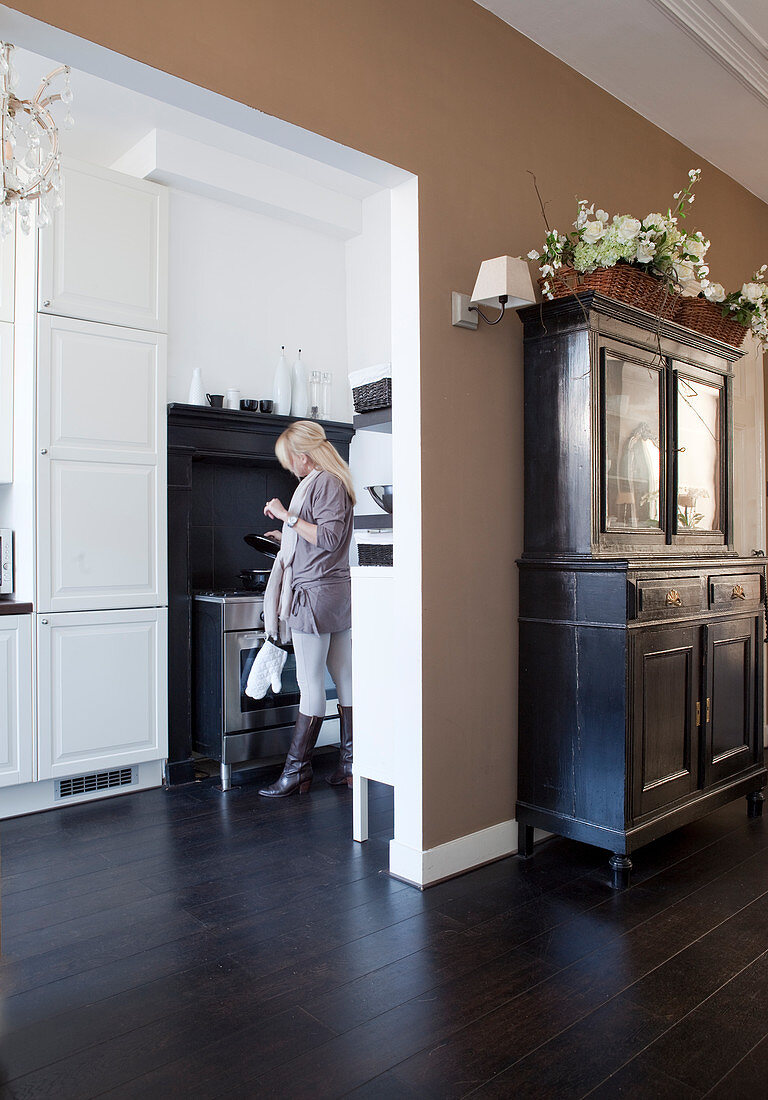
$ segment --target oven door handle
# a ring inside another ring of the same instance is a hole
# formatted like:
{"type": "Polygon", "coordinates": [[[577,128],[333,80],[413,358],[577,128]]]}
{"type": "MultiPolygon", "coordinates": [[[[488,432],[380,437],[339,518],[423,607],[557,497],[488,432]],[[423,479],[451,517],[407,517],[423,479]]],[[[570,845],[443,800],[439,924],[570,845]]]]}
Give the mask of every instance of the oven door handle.
{"type": "Polygon", "coordinates": [[[266,632],[262,630],[254,631],[241,631],[237,630],[235,631],[226,632],[226,636],[235,636],[238,640],[242,648],[248,648],[252,646],[252,643],[260,643],[266,640],[266,632]]]}

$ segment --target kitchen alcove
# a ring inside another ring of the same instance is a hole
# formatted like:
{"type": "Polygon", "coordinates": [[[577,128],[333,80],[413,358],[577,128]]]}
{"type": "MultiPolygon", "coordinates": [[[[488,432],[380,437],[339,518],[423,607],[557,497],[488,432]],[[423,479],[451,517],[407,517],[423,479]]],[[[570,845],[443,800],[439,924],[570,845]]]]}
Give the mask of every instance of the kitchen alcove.
{"type": "MultiPolygon", "coordinates": [[[[77,126],[67,134],[65,154],[75,160],[151,181],[169,189],[168,401],[185,403],[193,367],[200,366],[208,393],[239,387],[242,397],[270,397],[275,364],[282,343],[291,358],[300,346],[308,368],[333,371],[332,419],[352,423],[352,406],[346,373],[379,362],[391,362],[395,395],[391,437],[362,432],[352,441],[351,460],[361,510],[373,512],[363,486],[391,482],[398,487],[394,536],[396,566],[391,570],[354,568],[353,599],[368,628],[358,627],[354,648],[356,755],[365,761],[367,744],[374,746],[364,777],[388,781],[395,787],[395,834],[391,849],[392,871],[409,877],[397,860],[404,852],[421,851],[421,622],[419,350],[418,265],[418,184],[414,175],[42,24],[10,10],[3,36],[16,43],[21,82],[26,87],[61,58],[71,65],[77,126]],[[389,654],[390,667],[382,688],[382,654],[389,654]],[[374,761],[377,754],[388,761],[385,775],[374,761]],[[395,693],[398,713],[408,713],[408,722],[395,721],[395,693]],[[407,620],[407,633],[395,628],[407,620]],[[396,763],[408,759],[408,772],[396,763]]],[[[364,817],[360,783],[355,791],[356,821],[364,817]]]]}

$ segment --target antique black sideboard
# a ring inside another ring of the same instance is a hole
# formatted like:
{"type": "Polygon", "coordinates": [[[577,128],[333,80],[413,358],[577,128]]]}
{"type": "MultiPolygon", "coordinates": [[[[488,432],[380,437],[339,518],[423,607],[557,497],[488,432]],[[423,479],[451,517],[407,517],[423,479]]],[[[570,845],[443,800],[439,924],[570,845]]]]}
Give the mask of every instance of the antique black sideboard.
{"type": "Polygon", "coordinates": [[[525,362],[525,546],[519,565],[519,778],[517,811],[522,855],[532,854],[534,826],[610,850],[614,887],[628,883],[633,850],[743,794],[752,815],[761,813],[766,773],[763,752],[763,671],[765,564],[762,556],[738,557],[733,548],[732,381],[739,350],[592,292],[522,310],[525,362]]]}

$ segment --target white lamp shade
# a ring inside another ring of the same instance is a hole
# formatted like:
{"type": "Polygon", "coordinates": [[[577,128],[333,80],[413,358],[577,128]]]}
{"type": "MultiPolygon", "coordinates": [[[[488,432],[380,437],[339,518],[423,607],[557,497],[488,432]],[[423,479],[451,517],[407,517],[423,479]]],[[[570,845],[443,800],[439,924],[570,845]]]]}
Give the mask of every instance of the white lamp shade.
{"type": "Polygon", "coordinates": [[[503,256],[482,261],[471,299],[472,305],[500,306],[499,298],[504,295],[509,296],[504,308],[513,308],[536,303],[529,267],[526,261],[508,256],[503,256]]]}

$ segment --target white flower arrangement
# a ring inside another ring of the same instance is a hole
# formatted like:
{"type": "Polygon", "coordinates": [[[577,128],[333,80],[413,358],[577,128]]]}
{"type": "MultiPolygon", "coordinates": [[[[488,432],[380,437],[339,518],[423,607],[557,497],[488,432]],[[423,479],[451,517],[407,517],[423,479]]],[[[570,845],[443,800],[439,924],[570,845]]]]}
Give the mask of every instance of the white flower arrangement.
{"type": "Polygon", "coordinates": [[[587,273],[621,263],[630,264],[665,280],[673,288],[696,295],[706,285],[709,271],[704,259],[711,243],[699,232],[689,234],[678,227],[678,220],[686,218],[685,210],[694,200],[693,190],[701,175],[700,169],[691,169],[686,189],[675,193],[676,208],[668,210],[666,215],[650,213],[642,221],[628,214],[610,216],[606,211],[585,200],[578,201],[579,211],[571,232],[564,234],[549,228],[541,251],[533,250],[528,253],[528,259],[539,261],[543,293],[548,298],[554,297],[552,284],[558,271],[564,267],[574,268],[578,273],[587,273]]]}
{"type": "Polygon", "coordinates": [[[759,341],[763,351],[768,351],[768,286],[765,281],[768,265],[764,265],[753,275],[753,281],[743,284],[740,290],[727,295],[720,284],[710,283],[704,288],[703,294],[709,301],[721,304],[723,315],[741,324],[752,331],[759,341]]]}

